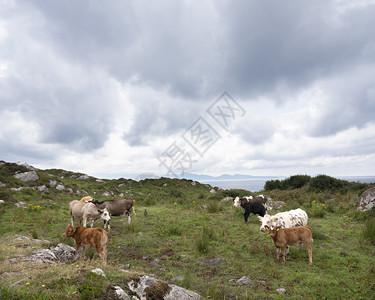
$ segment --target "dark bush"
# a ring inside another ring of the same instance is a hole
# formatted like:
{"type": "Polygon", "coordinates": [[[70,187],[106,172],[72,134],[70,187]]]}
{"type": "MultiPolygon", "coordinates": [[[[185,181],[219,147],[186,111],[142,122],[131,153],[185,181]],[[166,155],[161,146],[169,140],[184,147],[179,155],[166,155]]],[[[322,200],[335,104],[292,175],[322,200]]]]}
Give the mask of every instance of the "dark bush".
{"type": "Polygon", "coordinates": [[[325,175],[318,175],[310,180],[310,189],[317,192],[325,191],[327,190],[333,192],[339,191],[344,192],[346,192],[348,188],[348,182],[343,180],[337,179],[336,178],[325,175]]]}
{"type": "Polygon", "coordinates": [[[278,189],[282,190],[284,189],[282,181],[278,180],[268,180],[270,181],[266,181],[264,188],[267,191],[278,189]]]}

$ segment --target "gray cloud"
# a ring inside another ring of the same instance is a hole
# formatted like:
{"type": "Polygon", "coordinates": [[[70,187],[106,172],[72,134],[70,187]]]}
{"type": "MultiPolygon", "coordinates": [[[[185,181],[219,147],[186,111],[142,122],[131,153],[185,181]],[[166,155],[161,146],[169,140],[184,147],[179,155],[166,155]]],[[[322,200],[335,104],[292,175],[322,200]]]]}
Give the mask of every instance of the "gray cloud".
{"type": "MultiPolygon", "coordinates": [[[[238,101],[246,102],[266,100],[277,104],[262,120],[256,115],[247,115],[232,133],[250,147],[263,145],[274,141],[275,134],[282,135],[277,113],[292,102],[298,102],[298,96],[316,85],[321,91],[323,99],[306,99],[318,111],[306,117],[307,126],[290,122],[291,126],[300,127],[299,133],[301,138],[325,139],[344,132],[352,128],[365,129],[374,124],[372,113],[375,109],[375,67],[372,60],[375,55],[375,38],[370,30],[375,27],[375,4],[361,5],[343,1],[260,1],[203,1],[199,3],[160,1],[153,3],[144,1],[78,2],[71,1],[55,2],[33,1],[6,2],[1,12],[0,33],[0,113],[16,111],[25,122],[29,121],[38,126],[35,145],[56,145],[81,154],[101,149],[115,130],[121,131],[121,137],[130,147],[149,146],[153,139],[163,139],[183,133],[223,91],[227,91],[238,101]],[[117,129],[121,97],[129,101],[129,111],[126,116],[126,128],[117,129]],[[117,89],[123,89],[126,96],[118,96],[117,89]],[[154,91],[149,94],[137,93],[143,89],[154,91]]],[[[24,147],[25,158],[28,146],[15,143],[11,138],[12,131],[4,131],[0,137],[1,144],[8,142],[8,153],[19,147],[24,147]]],[[[296,156],[313,155],[330,150],[323,147],[308,152],[302,147],[296,150],[296,156]]],[[[373,149],[372,143],[361,142],[362,149],[373,149]]],[[[37,146],[29,153],[34,157],[39,155],[37,146]]],[[[351,147],[350,142],[343,153],[349,153],[351,147]]],[[[332,154],[338,149],[331,148],[332,154]]]]}

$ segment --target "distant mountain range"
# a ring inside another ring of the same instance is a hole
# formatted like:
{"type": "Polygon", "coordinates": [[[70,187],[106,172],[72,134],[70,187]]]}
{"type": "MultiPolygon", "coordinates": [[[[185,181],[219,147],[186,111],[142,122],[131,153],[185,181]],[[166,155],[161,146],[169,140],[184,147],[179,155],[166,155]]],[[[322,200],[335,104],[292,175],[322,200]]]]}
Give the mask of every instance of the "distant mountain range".
{"type": "MultiPolygon", "coordinates": [[[[232,175],[228,174],[224,174],[219,176],[215,176],[200,174],[188,173],[184,173],[183,177],[182,178],[194,180],[199,181],[211,181],[232,180],[264,180],[279,179],[283,179],[286,177],[276,176],[256,176],[250,175],[236,174],[232,175]]],[[[167,177],[171,177],[169,176],[164,176],[167,177]]]]}

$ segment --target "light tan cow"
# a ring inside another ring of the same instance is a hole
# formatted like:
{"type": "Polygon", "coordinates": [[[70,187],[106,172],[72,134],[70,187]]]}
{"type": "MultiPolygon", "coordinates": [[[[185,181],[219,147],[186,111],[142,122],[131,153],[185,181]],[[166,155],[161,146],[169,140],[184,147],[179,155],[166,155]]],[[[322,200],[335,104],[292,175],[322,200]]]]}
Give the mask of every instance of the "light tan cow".
{"type": "Polygon", "coordinates": [[[84,196],[86,197],[82,197],[80,201],[86,202],[91,201],[94,199],[93,197],[89,196],[84,196]]]}
{"type": "Polygon", "coordinates": [[[311,244],[313,240],[312,237],[312,229],[307,226],[303,226],[287,228],[282,228],[279,226],[272,226],[270,227],[266,225],[265,228],[268,230],[271,237],[277,250],[276,263],[279,259],[280,250],[283,258],[282,263],[285,264],[285,249],[287,245],[295,245],[303,243],[308,252],[309,260],[309,265],[312,265],[312,249],[311,244]]]}
{"type": "Polygon", "coordinates": [[[107,258],[107,244],[108,240],[107,233],[104,229],[100,228],[89,228],[78,226],[74,226],[68,225],[65,230],[63,237],[73,237],[75,241],[75,253],[73,261],[75,261],[79,252],[80,248],[82,248],[83,261],[85,258],[86,247],[95,247],[100,259],[105,263],[107,258]]]}

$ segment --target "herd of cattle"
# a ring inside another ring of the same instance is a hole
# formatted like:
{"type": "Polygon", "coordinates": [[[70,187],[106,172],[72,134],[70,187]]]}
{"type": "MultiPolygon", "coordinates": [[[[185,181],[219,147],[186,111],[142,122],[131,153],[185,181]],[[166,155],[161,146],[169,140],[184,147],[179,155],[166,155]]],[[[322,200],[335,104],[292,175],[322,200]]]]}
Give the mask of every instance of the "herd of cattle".
{"type": "MultiPolygon", "coordinates": [[[[110,230],[109,222],[112,216],[118,216],[125,215],[129,225],[131,221],[131,209],[135,213],[133,201],[128,199],[99,201],[94,200],[90,195],[79,200],[73,200],[69,204],[71,219],[71,225],[67,226],[63,235],[65,237],[73,237],[75,241],[75,254],[74,259],[75,261],[81,248],[84,260],[86,247],[95,247],[101,260],[106,263],[107,251],[107,245],[108,239],[106,229],[110,230]],[[92,228],[95,220],[104,219],[104,229],[100,228],[92,228]],[[74,225],[75,220],[83,221],[83,227],[74,225]],[[85,228],[89,220],[91,228],[85,228]]],[[[311,228],[307,226],[308,217],[305,211],[299,208],[294,210],[278,213],[272,216],[266,213],[267,208],[266,204],[267,198],[262,195],[254,197],[250,196],[241,198],[237,197],[234,199],[233,206],[241,208],[244,214],[245,223],[248,223],[248,218],[251,213],[260,215],[257,217],[261,223],[260,231],[269,231],[270,236],[277,250],[277,255],[276,262],[281,255],[283,259],[282,263],[285,264],[285,256],[289,256],[289,245],[303,244],[308,252],[309,261],[309,265],[312,265],[312,251],[311,244],[313,240],[311,228]]]]}

